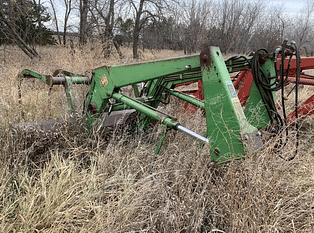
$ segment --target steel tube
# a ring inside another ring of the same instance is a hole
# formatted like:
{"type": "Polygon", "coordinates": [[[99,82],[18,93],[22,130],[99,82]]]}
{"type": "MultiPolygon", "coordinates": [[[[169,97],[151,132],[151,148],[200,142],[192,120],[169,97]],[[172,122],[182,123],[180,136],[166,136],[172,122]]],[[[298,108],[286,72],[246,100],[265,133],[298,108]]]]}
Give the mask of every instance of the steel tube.
{"type": "Polygon", "coordinates": [[[155,120],[161,121],[162,123],[166,125],[170,128],[175,129],[178,124],[178,122],[174,121],[167,115],[152,109],[151,108],[150,106],[145,106],[144,103],[139,103],[136,101],[130,98],[119,93],[113,93],[112,96],[115,99],[127,105],[141,113],[142,113],[151,118],[155,120]]]}
{"type": "Polygon", "coordinates": [[[187,134],[197,139],[209,144],[209,140],[206,138],[186,128],[180,125],[178,126],[177,127],[178,130],[187,134]]]}
{"type": "Polygon", "coordinates": [[[66,81],[67,78],[71,80],[72,84],[89,84],[91,81],[92,80],[88,77],[51,77],[52,81],[52,85],[64,85],[66,81]]]}
{"type": "Polygon", "coordinates": [[[205,105],[204,102],[201,101],[197,99],[180,92],[178,92],[174,90],[169,90],[170,94],[189,103],[199,108],[204,109],[205,109],[205,105]]]}

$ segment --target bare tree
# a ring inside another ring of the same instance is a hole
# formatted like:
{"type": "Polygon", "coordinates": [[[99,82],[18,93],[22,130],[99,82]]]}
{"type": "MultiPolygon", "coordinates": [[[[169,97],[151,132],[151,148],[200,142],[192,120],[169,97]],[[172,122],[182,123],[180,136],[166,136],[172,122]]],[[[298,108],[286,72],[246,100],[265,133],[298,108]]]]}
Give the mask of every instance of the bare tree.
{"type": "Polygon", "coordinates": [[[313,31],[314,25],[313,13],[314,11],[314,5],[313,1],[311,2],[308,1],[306,7],[297,15],[294,26],[294,33],[296,42],[298,43],[300,47],[306,45],[309,41],[310,43],[310,38],[312,39],[314,38],[310,36],[313,35],[314,29],[313,31]]]}
{"type": "Polygon", "coordinates": [[[67,31],[68,27],[68,23],[69,17],[71,13],[72,9],[72,0],[63,0],[63,1],[65,8],[64,20],[63,31],[63,45],[66,45],[67,31]]]}
{"type": "Polygon", "coordinates": [[[49,0],[53,13],[53,20],[55,24],[57,35],[59,44],[61,45],[62,41],[61,43],[61,38],[59,30],[59,25],[58,21],[57,14],[54,2],[53,0],[49,0]]]}
{"type": "Polygon", "coordinates": [[[89,0],[80,0],[80,4],[79,8],[80,14],[80,30],[79,28],[80,36],[80,43],[81,45],[86,44],[87,40],[86,33],[87,35],[87,28],[88,18],[89,4],[89,0]]]}
{"type": "Polygon", "coordinates": [[[260,13],[253,31],[252,30],[250,39],[247,43],[250,49],[255,51],[260,48],[265,48],[269,51],[272,51],[281,44],[286,35],[287,28],[291,25],[289,17],[284,16],[282,8],[278,8],[270,7],[271,8],[266,8],[265,12],[260,13]]]}
{"type": "Polygon", "coordinates": [[[150,19],[162,17],[165,10],[171,8],[171,4],[176,3],[178,2],[174,0],[140,0],[139,2],[134,0],[128,0],[128,2],[131,7],[134,11],[134,17],[133,42],[133,58],[138,58],[138,51],[140,32],[150,19]]]}
{"type": "Polygon", "coordinates": [[[186,0],[183,4],[182,9],[184,10],[180,20],[184,23],[184,32],[182,38],[184,38],[184,53],[190,54],[195,51],[200,47],[200,43],[203,43],[202,39],[206,33],[206,27],[208,23],[209,19],[210,10],[209,10],[212,3],[211,1],[197,0],[186,0]]]}
{"type": "Polygon", "coordinates": [[[109,57],[112,51],[112,43],[116,49],[121,59],[123,56],[118,43],[115,38],[114,32],[115,20],[115,7],[117,3],[117,1],[113,0],[109,0],[105,1],[93,0],[90,9],[93,21],[96,25],[99,37],[100,37],[103,44],[103,52],[105,57],[109,57]]]}
{"type": "Polygon", "coordinates": [[[245,51],[246,43],[242,43],[248,41],[250,37],[252,32],[256,26],[260,15],[263,11],[263,1],[259,0],[255,1],[235,0],[224,0],[216,4],[212,11],[215,16],[213,19],[212,27],[209,32],[209,39],[214,43],[220,47],[223,52],[233,52],[241,47],[242,52],[244,49],[245,51]]]}

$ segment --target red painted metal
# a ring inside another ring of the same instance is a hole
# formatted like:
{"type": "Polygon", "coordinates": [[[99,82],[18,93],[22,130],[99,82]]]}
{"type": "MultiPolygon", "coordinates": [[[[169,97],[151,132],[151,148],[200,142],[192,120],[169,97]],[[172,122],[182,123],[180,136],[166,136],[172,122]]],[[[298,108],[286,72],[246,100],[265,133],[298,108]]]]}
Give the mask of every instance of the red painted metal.
{"type": "MultiPolygon", "coordinates": [[[[305,118],[303,117],[309,116],[313,114],[314,114],[314,95],[313,95],[309,98],[298,107],[298,116],[301,118],[305,118]]],[[[296,118],[296,112],[294,111],[287,116],[287,121],[288,123],[292,123],[296,118]]]]}
{"type": "Polygon", "coordinates": [[[200,80],[198,80],[198,90],[192,95],[195,97],[199,99],[204,99],[203,86],[202,81],[200,80]]]}
{"type": "MultiPolygon", "coordinates": [[[[244,106],[246,103],[250,93],[251,88],[253,81],[253,75],[251,71],[249,70],[245,70],[240,73],[242,74],[243,72],[243,80],[242,84],[238,90],[238,97],[242,106],[244,106]]],[[[236,86],[235,88],[237,89],[236,86]]]]}
{"type": "MultiPolygon", "coordinates": [[[[314,69],[314,57],[307,57],[305,58],[301,58],[300,70],[301,72],[304,70],[314,69]]],[[[296,76],[296,58],[292,58],[291,60],[289,72],[289,76],[296,76]]],[[[289,62],[289,59],[286,59],[284,65],[284,69],[287,70],[289,62]]],[[[281,59],[279,57],[277,60],[277,69],[280,69],[280,63],[281,59]]]]}
{"type": "MultiPolygon", "coordinates": [[[[314,86],[314,77],[310,78],[312,79],[301,77],[303,76],[300,76],[299,83],[301,85],[307,85],[314,86]]],[[[292,83],[296,83],[296,78],[294,77],[288,77],[289,82],[286,84],[292,83]]]]}
{"type": "MultiPolygon", "coordinates": [[[[234,76],[230,78],[235,81],[233,82],[234,86],[238,91],[238,97],[240,101],[242,106],[244,106],[249,96],[251,87],[253,80],[253,76],[251,70],[246,69],[234,76]]],[[[300,70],[301,72],[299,82],[300,85],[307,85],[314,86],[314,76],[303,73],[304,70],[314,69],[314,57],[307,57],[305,58],[301,58],[300,70]]],[[[305,102],[300,105],[298,109],[298,113],[300,117],[305,117],[314,114],[314,94],[305,101],[305,102]]],[[[290,83],[296,83],[296,58],[292,58],[290,63],[287,86],[290,83]]],[[[199,99],[204,99],[203,92],[203,87],[202,82],[200,79],[198,82],[198,90],[193,93],[193,96],[199,99]]],[[[198,109],[194,106],[186,103],[183,107],[190,112],[194,112],[198,109]]],[[[288,115],[287,119],[288,123],[294,122],[295,118],[295,111],[294,111],[288,115]]],[[[290,59],[286,59],[284,64],[285,74],[286,74],[288,68],[289,60],[290,59]]],[[[279,70],[281,58],[278,58],[277,63],[277,67],[279,70]]],[[[187,85],[193,83],[191,82],[179,85],[187,85]]]]}
{"type": "MultiPolygon", "coordinates": [[[[200,80],[198,80],[198,87],[197,92],[196,90],[193,94],[194,97],[202,100],[204,99],[203,86],[202,81],[200,80]]],[[[197,107],[191,104],[187,103],[184,104],[184,109],[192,113],[196,112],[198,109],[197,107]]]]}
{"type": "Polygon", "coordinates": [[[245,77],[246,74],[248,70],[244,70],[241,72],[236,76],[234,76],[230,79],[235,80],[233,84],[234,84],[235,89],[238,89],[241,83],[245,77]]]}

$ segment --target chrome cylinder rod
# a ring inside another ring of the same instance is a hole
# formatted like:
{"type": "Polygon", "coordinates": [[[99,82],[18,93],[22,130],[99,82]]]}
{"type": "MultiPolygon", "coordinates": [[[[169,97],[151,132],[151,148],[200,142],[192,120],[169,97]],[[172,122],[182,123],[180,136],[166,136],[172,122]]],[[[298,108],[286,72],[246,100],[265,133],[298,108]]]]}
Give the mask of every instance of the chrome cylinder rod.
{"type": "Polygon", "coordinates": [[[206,138],[186,128],[180,125],[178,126],[177,127],[178,130],[187,134],[197,139],[209,144],[209,140],[206,138]]]}

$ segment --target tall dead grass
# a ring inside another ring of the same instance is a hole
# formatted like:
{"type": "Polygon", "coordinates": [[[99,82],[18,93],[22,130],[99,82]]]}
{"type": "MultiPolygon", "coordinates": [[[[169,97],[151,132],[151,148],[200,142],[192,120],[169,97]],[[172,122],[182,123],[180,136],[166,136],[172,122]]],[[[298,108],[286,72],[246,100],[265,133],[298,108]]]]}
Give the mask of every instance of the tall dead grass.
{"type": "MultiPolygon", "coordinates": [[[[129,136],[115,132],[110,136],[98,132],[88,137],[84,130],[81,119],[62,128],[58,134],[26,133],[9,127],[14,123],[26,120],[44,119],[50,115],[54,117],[66,116],[66,106],[62,88],[53,91],[52,114],[48,112],[46,87],[36,82],[26,82],[23,91],[23,106],[18,106],[16,79],[17,74],[25,68],[48,74],[56,69],[61,68],[78,73],[106,64],[119,64],[132,61],[126,51],[124,61],[113,55],[110,60],[105,60],[92,50],[76,51],[72,56],[67,48],[54,48],[39,48],[43,59],[39,61],[31,61],[14,48],[10,48],[1,64],[1,97],[0,114],[1,118],[0,143],[0,232],[314,232],[314,172],[313,149],[310,145],[314,140],[312,119],[307,119],[302,126],[299,154],[293,161],[284,161],[272,150],[275,140],[269,142],[263,150],[253,154],[248,154],[243,159],[220,165],[211,163],[207,147],[200,147],[199,143],[181,133],[169,132],[159,156],[154,156],[154,150],[159,138],[159,129],[154,130],[150,135],[141,135],[129,136]],[[30,114],[21,119],[21,107],[30,114]]],[[[174,110],[173,105],[164,109],[177,116],[180,122],[189,128],[201,133],[205,131],[202,113],[197,113],[192,117],[181,114],[174,110]]],[[[287,145],[279,152],[282,157],[291,157],[294,153],[295,140],[292,133],[287,145]]],[[[159,58],[179,55],[164,51],[159,53],[142,53],[143,59],[159,58]]],[[[304,95],[310,91],[305,88],[301,91],[304,95]]],[[[77,95],[81,95],[81,90],[77,90],[77,95]]]]}

